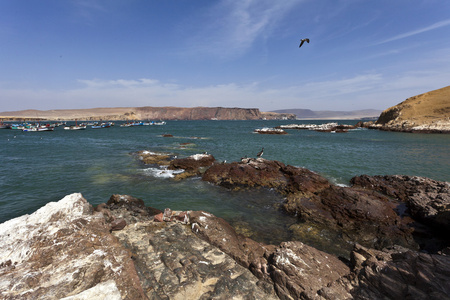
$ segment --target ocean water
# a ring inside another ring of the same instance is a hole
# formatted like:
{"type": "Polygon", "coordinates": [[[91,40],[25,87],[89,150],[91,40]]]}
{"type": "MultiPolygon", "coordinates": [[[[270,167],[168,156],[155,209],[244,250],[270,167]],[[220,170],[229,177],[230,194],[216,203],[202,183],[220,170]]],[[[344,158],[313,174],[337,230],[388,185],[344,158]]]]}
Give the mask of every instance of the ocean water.
{"type": "MultiPolygon", "coordinates": [[[[127,194],[143,199],[147,205],[163,210],[168,207],[174,210],[205,210],[223,218],[231,223],[241,232],[259,241],[274,242],[293,238],[291,227],[296,221],[294,217],[287,216],[279,209],[284,198],[272,191],[263,189],[251,191],[232,191],[203,182],[198,177],[179,181],[172,180],[169,173],[141,164],[132,153],[143,150],[171,153],[183,157],[198,153],[209,152],[219,161],[237,161],[244,156],[253,157],[264,147],[264,158],[295,166],[304,167],[321,174],[336,184],[347,185],[353,176],[364,174],[373,175],[401,174],[423,176],[442,181],[450,181],[450,135],[439,135],[396,133],[362,129],[352,130],[347,133],[329,133],[300,130],[288,130],[289,135],[264,135],[253,133],[254,129],[294,123],[311,123],[320,124],[330,121],[169,121],[164,126],[144,126],[124,128],[117,125],[111,128],[68,131],[60,127],[51,132],[24,132],[16,130],[0,130],[0,223],[12,218],[31,213],[51,201],[58,201],[69,193],[80,192],[93,205],[106,202],[112,194],[127,194]],[[169,133],[174,137],[162,137],[169,133]]],[[[338,121],[345,124],[355,124],[357,121],[338,121]]]]}

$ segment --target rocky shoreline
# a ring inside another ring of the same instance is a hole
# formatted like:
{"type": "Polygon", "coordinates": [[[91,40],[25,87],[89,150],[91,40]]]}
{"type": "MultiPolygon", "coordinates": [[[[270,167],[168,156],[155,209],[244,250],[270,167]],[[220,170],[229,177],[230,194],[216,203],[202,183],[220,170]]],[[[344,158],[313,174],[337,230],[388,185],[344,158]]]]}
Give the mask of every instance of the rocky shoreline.
{"type": "Polygon", "coordinates": [[[352,179],[350,187],[335,186],[320,175],[303,168],[298,168],[262,158],[244,158],[240,161],[228,163],[216,162],[211,154],[199,154],[184,158],[177,158],[171,155],[142,151],[135,154],[143,163],[164,166],[169,170],[176,170],[174,178],[179,180],[191,176],[201,176],[202,180],[230,189],[268,188],[284,195],[285,199],[282,209],[289,214],[297,216],[298,222],[291,230],[297,230],[299,237],[306,234],[322,235],[319,227],[336,233],[349,248],[347,255],[337,255],[319,250],[296,240],[285,241],[277,245],[267,245],[240,234],[223,219],[204,211],[172,211],[168,208],[146,207],[144,201],[128,195],[114,195],[105,203],[93,208],[81,194],[72,194],[57,202],[51,202],[34,213],[10,220],[0,225],[0,294],[3,299],[148,299],[450,299],[450,242],[448,235],[450,228],[450,184],[426,178],[395,175],[389,176],[357,176],[352,179]]]}

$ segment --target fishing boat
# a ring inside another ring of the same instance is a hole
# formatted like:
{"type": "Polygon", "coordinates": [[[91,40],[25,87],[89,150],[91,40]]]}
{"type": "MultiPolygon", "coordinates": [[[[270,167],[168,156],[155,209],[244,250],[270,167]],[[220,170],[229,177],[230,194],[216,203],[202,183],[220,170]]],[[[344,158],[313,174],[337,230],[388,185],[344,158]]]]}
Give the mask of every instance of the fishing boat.
{"type": "Polygon", "coordinates": [[[23,128],[22,131],[27,132],[33,132],[50,131],[54,131],[54,127],[32,127],[28,128],[23,128]]]}
{"type": "Polygon", "coordinates": [[[132,123],[124,123],[119,126],[121,127],[131,127],[132,125],[132,123]]]}
{"type": "Polygon", "coordinates": [[[82,130],[86,129],[86,126],[70,125],[72,126],[66,126],[65,125],[64,130],[82,130]]]}
{"type": "Polygon", "coordinates": [[[75,125],[66,126],[65,125],[64,130],[83,130],[87,128],[88,127],[84,124],[77,125],[77,121],[75,121],[75,125]]]}
{"type": "Polygon", "coordinates": [[[8,124],[4,124],[3,121],[0,121],[0,129],[9,129],[10,127],[10,125],[8,124]]]}
{"type": "Polygon", "coordinates": [[[104,123],[98,124],[98,123],[96,124],[91,126],[92,129],[97,129],[106,128],[110,127],[112,123],[108,122],[109,123],[104,123]]]}

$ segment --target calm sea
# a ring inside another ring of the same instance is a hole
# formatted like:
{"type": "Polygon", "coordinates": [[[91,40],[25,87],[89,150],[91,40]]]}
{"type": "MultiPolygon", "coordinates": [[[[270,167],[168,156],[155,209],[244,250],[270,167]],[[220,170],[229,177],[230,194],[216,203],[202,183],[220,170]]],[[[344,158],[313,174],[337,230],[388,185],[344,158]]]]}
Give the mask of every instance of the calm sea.
{"type": "MultiPolygon", "coordinates": [[[[278,209],[284,198],[271,191],[231,191],[203,182],[198,178],[176,181],[170,178],[170,173],[143,165],[131,154],[137,151],[144,150],[172,153],[181,157],[204,152],[211,154],[219,161],[236,161],[245,156],[252,157],[264,146],[264,158],[295,166],[305,167],[321,174],[334,183],[346,185],[353,176],[364,174],[375,175],[399,174],[423,176],[442,181],[450,181],[450,135],[436,135],[397,133],[360,129],[342,133],[328,133],[300,130],[289,130],[289,135],[263,135],[253,133],[254,129],[294,123],[325,123],[330,121],[169,121],[164,126],[143,126],[126,128],[115,126],[110,128],[69,131],[60,127],[51,132],[24,132],[16,130],[0,130],[0,223],[18,216],[31,213],[51,201],[58,201],[69,193],[80,192],[93,205],[106,202],[112,194],[127,194],[143,199],[146,205],[161,209],[168,207],[174,210],[206,210],[226,219],[242,232],[264,242],[275,242],[292,237],[289,228],[295,222],[294,218],[286,216],[278,209]],[[173,137],[162,137],[170,133],[173,137]]],[[[355,124],[357,121],[341,121],[345,124],[355,124]]]]}

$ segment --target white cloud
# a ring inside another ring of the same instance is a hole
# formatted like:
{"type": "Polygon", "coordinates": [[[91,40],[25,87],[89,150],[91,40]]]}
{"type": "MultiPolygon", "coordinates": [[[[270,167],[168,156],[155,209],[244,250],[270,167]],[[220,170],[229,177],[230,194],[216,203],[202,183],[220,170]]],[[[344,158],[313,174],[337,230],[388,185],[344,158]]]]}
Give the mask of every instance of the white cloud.
{"type": "Polygon", "coordinates": [[[22,90],[0,89],[0,98],[10,100],[1,106],[3,111],[17,110],[34,108],[41,109],[59,109],[103,107],[154,106],[178,106],[183,107],[206,106],[216,106],[258,108],[264,111],[287,108],[307,108],[317,110],[347,110],[371,108],[383,109],[396,104],[410,96],[446,86],[445,78],[450,78],[450,74],[445,74],[434,72],[413,72],[391,77],[378,73],[357,75],[349,78],[337,78],[325,81],[317,81],[285,87],[271,88],[264,84],[255,82],[244,85],[233,83],[193,87],[174,84],[167,84],[154,79],[147,79],[127,80],[123,79],[111,80],[79,80],[84,85],[80,88],[67,90],[22,90]]]}
{"type": "Polygon", "coordinates": [[[411,31],[386,39],[375,44],[375,45],[379,45],[382,44],[401,39],[416,35],[422,33],[439,28],[450,25],[450,19],[448,19],[433,24],[429,26],[415,30],[411,31]]]}
{"type": "MultiPolygon", "coordinates": [[[[192,51],[198,53],[198,52],[225,58],[231,57],[242,54],[250,48],[258,38],[264,38],[270,35],[273,29],[282,18],[287,13],[296,5],[305,0],[288,0],[283,2],[268,0],[244,0],[240,1],[224,0],[217,5],[213,7],[209,13],[205,22],[208,26],[199,30],[193,37],[190,42],[192,51]]],[[[202,21],[198,23],[204,24],[202,21]]]]}

